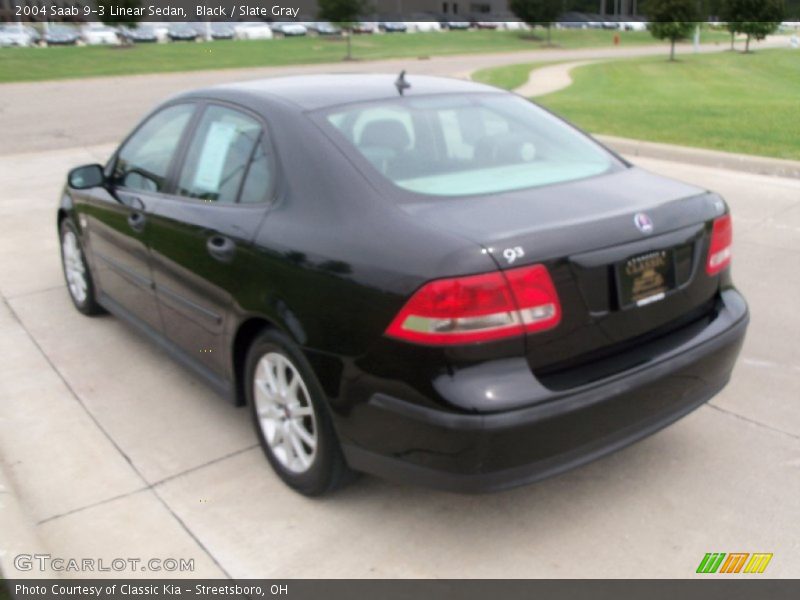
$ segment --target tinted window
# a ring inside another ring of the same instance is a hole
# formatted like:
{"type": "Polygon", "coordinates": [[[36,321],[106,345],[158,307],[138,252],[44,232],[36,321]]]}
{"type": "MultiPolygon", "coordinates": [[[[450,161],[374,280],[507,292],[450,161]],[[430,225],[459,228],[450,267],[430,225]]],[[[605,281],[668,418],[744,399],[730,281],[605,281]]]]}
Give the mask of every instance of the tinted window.
{"type": "Polygon", "coordinates": [[[494,193],[569,181],[603,173],[616,164],[610,155],[590,140],[548,113],[523,99],[508,94],[474,94],[400,99],[334,110],[326,115],[328,123],[340,132],[351,146],[362,155],[385,177],[400,187],[424,194],[450,196],[494,193]]]}
{"type": "Polygon", "coordinates": [[[261,128],[257,121],[237,111],[217,106],[210,106],[205,112],[192,139],[179,180],[178,193],[188,197],[223,203],[231,203],[235,202],[254,151],[261,134],[261,128]]]}
{"type": "Polygon", "coordinates": [[[153,116],[141,127],[133,135],[119,151],[113,176],[117,184],[130,189],[152,192],[163,191],[169,167],[184,130],[194,110],[194,105],[177,105],[165,109],[153,116]]]}

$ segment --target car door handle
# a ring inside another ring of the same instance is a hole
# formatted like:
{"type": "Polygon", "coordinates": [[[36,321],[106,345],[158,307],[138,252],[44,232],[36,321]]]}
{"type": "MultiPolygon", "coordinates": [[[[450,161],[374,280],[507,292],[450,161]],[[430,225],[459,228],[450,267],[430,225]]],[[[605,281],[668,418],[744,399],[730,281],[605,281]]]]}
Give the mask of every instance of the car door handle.
{"type": "Polygon", "coordinates": [[[207,242],[207,250],[212,257],[222,262],[227,262],[232,259],[236,249],[236,245],[230,238],[217,234],[210,236],[207,242]]]}
{"type": "Polygon", "coordinates": [[[137,232],[141,233],[144,229],[146,220],[144,213],[140,212],[134,212],[129,215],[127,220],[130,227],[137,232]]]}

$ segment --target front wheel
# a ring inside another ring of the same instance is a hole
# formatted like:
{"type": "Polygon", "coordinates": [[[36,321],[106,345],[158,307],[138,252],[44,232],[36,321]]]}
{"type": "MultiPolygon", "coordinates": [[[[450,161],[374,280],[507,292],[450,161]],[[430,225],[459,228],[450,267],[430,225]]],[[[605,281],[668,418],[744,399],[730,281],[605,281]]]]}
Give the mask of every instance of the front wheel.
{"type": "Polygon", "coordinates": [[[263,450],[276,474],[289,486],[306,496],[318,496],[339,488],[351,478],[352,474],[345,462],[329,416],[324,394],[310,367],[300,351],[287,337],[274,330],[267,330],[256,338],[248,353],[246,369],[246,393],[257,435],[263,450]]]}
{"type": "Polygon", "coordinates": [[[69,294],[77,310],[86,315],[96,315],[105,312],[96,301],[94,284],[78,235],[75,225],[68,219],[64,219],[60,226],[60,233],[62,266],[69,294]]]}

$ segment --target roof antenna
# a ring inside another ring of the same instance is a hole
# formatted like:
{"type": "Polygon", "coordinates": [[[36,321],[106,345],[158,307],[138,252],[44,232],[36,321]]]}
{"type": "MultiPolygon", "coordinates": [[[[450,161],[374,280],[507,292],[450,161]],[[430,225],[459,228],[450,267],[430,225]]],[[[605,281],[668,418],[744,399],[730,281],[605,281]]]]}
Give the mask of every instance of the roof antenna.
{"type": "Polygon", "coordinates": [[[404,95],[404,90],[405,90],[411,87],[411,84],[406,81],[405,78],[406,71],[402,70],[394,84],[397,89],[399,94],[402,96],[404,95]]]}

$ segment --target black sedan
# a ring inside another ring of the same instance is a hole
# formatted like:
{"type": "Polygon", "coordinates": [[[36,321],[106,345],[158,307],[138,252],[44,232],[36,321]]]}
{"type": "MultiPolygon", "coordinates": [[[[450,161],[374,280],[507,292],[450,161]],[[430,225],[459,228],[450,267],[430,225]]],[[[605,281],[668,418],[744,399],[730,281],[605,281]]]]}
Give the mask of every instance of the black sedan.
{"type": "Polygon", "coordinates": [[[657,431],[706,402],[727,384],[745,334],[749,311],[730,278],[732,223],[726,204],[717,194],[637,169],[568,124],[520,97],[475,83],[428,77],[336,75],[272,79],[203,89],[170,99],[147,116],[105,164],[71,170],[57,213],[66,283],[76,309],[88,315],[107,311],[129,322],[238,405],[248,405],[267,458],[285,483],[309,496],[332,490],[358,471],[455,490],[493,490],[534,481],[602,456],[657,431]]]}

